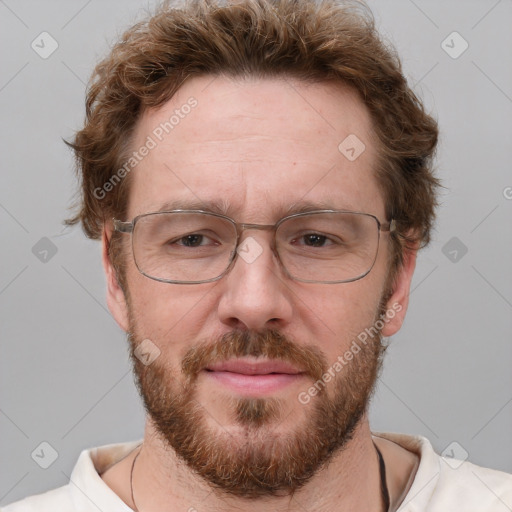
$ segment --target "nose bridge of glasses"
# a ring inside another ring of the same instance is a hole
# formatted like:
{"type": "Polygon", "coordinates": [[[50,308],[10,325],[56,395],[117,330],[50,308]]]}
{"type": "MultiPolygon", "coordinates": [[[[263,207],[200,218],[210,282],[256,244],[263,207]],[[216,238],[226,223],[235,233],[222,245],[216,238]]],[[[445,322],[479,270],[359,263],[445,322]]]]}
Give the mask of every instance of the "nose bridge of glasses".
{"type": "MultiPolygon", "coordinates": [[[[243,235],[246,231],[250,231],[254,230],[259,231],[269,231],[272,237],[275,233],[277,225],[265,224],[243,223],[237,223],[236,225],[237,233],[237,237],[238,243],[241,243],[243,235]]],[[[274,248],[274,244],[269,237],[269,241],[273,250],[274,248]]]]}
{"type": "MultiPolygon", "coordinates": [[[[277,225],[267,224],[241,223],[236,223],[237,237],[237,246],[240,246],[247,238],[251,238],[252,234],[248,233],[247,236],[243,236],[245,232],[256,231],[266,231],[270,233],[264,238],[269,245],[271,250],[275,255],[275,244],[274,237],[277,229],[277,225]]],[[[260,242],[262,241],[260,238],[260,242]]]]}
{"type": "Polygon", "coordinates": [[[276,226],[275,225],[265,224],[242,223],[237,223],[237,228],[240,234],[245,231],[252,230],[265,230],[270,231],[274,230],[276,226]]]}

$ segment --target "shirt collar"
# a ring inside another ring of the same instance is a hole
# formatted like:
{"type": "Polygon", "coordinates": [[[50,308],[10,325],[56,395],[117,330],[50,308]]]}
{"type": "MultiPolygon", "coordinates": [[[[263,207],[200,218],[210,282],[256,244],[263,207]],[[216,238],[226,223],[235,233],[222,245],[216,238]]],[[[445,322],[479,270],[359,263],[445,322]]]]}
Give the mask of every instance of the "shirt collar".
{"type": "Polygon", "coordinates": [[[142,439],[137,441],[106,445],[82,451],[70,477],[70,491],[72,499],[77,511],[98,511],[107,512],[111,510],[118,512],[134,512],[121,499],[103,480],[100,475],[109,467],[126,456],[142,443],[142,439]]]}
{"type": "Polygon", "coordinates": [[[420,459],[416,474],[410,488],[396,512],[414,512],[428,509],[428,504],[437,485],[441,469],[440,466],[441,458],[434,450],[429,440],[422,436],[415,436],[398,433],[382,432],[371,432],[375,436],[385,438],[418,455],[420,459]]]}
{"type": "MultiPolygon", "coordinates": [[[[142,443],[142,439],[135,441],[106,445],[82,451],[70,477],[70,493],[76,509],[81,512],[96,511],[106,512],[112,510],[119,512],[134,512],[121,499],[103,480],[100,475],[112,465],[121,460],[142,443]]],[[[397,512],[412,512],[420,510],[425,510],[438,481],[440,470],[440,459],[433,449],[428,439],[422,436],[415,436],[397,433],[381,432],[371,432],[375,436],[385,438],[416,454],[420,457],[419,465],[413,482],[397,512]]]]}

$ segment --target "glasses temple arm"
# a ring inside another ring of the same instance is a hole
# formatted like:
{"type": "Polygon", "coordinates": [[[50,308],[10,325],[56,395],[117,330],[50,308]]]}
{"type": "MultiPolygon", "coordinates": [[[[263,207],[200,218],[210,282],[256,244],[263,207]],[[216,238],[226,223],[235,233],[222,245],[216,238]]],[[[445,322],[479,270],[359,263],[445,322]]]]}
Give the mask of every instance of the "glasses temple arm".
{"type": "Polygon", "coordinates": [[[395,232],[396,230],[396,223],[395,219],[392,219],[389,224],[383,224],[380,226],[380,230],[386,232],[395,232]]]}
{"type": "Polygon", "coordinates": [[[133,230],[133,222],[125,222],[115,219],[113,219],[113,225],[115,230],[122,233],[131,233],[133,230]]]}

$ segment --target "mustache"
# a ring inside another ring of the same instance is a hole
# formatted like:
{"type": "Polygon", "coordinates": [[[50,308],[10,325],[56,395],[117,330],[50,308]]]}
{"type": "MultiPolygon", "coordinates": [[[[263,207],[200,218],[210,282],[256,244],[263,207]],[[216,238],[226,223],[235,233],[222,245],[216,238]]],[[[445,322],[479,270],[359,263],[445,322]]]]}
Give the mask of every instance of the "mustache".
{"type": "Polygon", "coordinates": [[[262,357],[267,359],[287,362],[298,368],[315,381],[320,380],[328,367],[326,357],[317,347],[310,345],[301,347],[279,331],[272,329],[262,331],[246,330],[236,330],[225,333],[213,342],[203,342],[189,349],[183,358],[181,367],[182,371],[190,381],[194,381],[201,370],[211,364],[245,356],[262,357]]]}

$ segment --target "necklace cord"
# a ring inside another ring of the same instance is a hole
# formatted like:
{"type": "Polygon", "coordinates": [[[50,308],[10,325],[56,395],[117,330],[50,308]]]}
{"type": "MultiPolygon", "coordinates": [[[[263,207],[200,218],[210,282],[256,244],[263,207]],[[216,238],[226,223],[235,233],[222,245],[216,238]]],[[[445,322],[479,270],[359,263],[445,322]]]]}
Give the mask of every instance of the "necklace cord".
{"type": "Polygon", "coordinates": [[[377,452],[379,460],[379,468],[381,484],[381,493],[382,499],[384,503],[384,511],[389,512],[390,506],[390,498],[386,480],[386,470],[384,460],[382,454],[377,446],[373,440],[373,443],[377,452]]]}
{"type": "Polygon", "coordinates": [[[138,509],[136,505],[134,497],[133,478],[133,474],[136,460],[140,454],[142,447],[142,442],[139,446],[140,448],[134,459],[132,463],[130,474],[130,484],[131,500],[133,504],[134,510],[136,512],[138,512],[138,509]]]}

